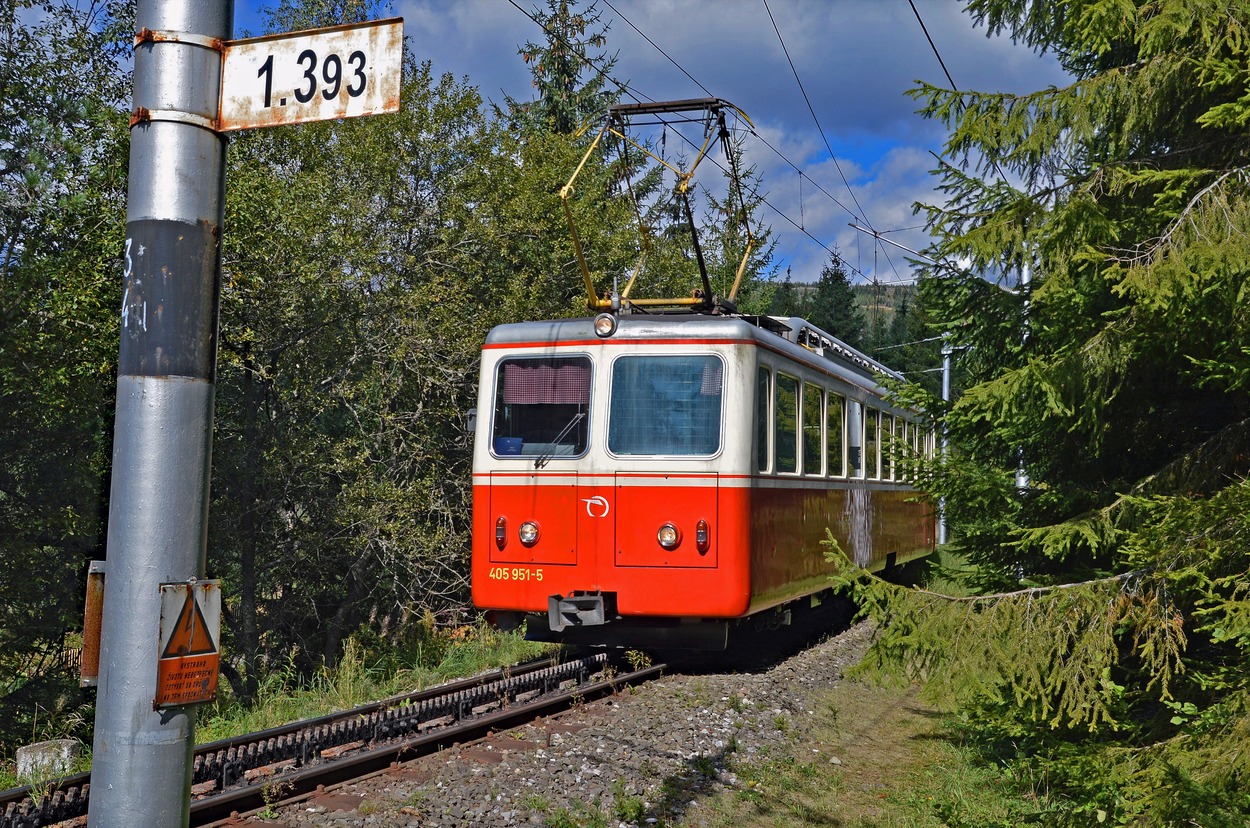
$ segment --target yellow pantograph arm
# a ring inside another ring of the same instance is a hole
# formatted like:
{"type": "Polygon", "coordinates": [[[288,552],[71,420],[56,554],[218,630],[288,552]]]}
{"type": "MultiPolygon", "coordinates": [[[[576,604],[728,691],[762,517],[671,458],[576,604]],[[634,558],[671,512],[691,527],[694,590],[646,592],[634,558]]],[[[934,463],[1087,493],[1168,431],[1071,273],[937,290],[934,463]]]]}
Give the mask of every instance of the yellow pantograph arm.
{"type": "Polygon", "coordinates": [[[569,203],[574,191],[573,184],[592,154],[597,148],[607,129],[606,124],[598,133],[568,181],[560,191],[560,198],[565,212],[576,254],[587,292],[588,306],[593,310],[605,307],[611,303],[606,303],[598,297],[586,260],[583,248],[569,203]]]}
{"type": "MultiPolygon", "coordinates": [[[[725,135],[723,108],[729,108],[754,129],[751,119],[740,109],[725,100],[704,99],[615,106],[586,151],[567,183],[560,189],[560,196],[587,294],[587,305],[592,311],[612,309],[614,298],[603,298],[598,295],[574,218],[571,205],[575,182],[606,134],[612,133],[676,175],[675,194],[686,195],[698,165],[706,155],[714,137],[725,135]],[[689,170],[683,171],[624,133],[624,127],[618,129],[612,124],[625,122],[614,120],[621,112],[627,117],[637,113],[678,112],[700,108],[709,109],[704,143],[699,149],[689,170]]],[[[635,212],[644,240],[644,250],[618,299],[640,306],[701,305],[710,299],[697,290],[693,297],[677,299],[630,299],[632,289],[643,268],[646,257],[646,229],[635,201],[635,212]]],[[[747,244],[728,298],[730,302],[734,302],[744,276],[746,267],[756,242],[744,217],[747,244]]]]}

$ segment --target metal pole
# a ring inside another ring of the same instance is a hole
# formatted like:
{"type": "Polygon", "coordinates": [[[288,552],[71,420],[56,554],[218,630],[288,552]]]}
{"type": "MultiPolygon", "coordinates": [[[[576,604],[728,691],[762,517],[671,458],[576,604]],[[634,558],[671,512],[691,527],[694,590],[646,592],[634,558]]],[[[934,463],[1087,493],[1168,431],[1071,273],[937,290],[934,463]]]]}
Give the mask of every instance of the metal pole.
{"type": "Polygon", "coordinates": [[[220,272],[219,244],[223,222],[225,142],[212,128],[218,112],[221,55],[218,41],[231,38],[234,0],[138,0],[136,45],[120,348],[106,564],[107,568],[89,816],[90,828],[113,826],[183,826],[188,825],[195,707],[155,708],[162,584],[204,577],[205,564],[220,272]]]}
{"type": "MultiPolygon", "coordinates": [[[[948,344],[943,344],[941,352],[943,357],[942,372],[942,384],[941,397],[944,403],[950,400],[951,371],[951,356],[954,349],[948,344]]],[[[938,545],[944,545],[947,541],[947,527],[945,509],[945,497],[940,497],[938,504],[938,545]]],[[[943,417],[941,441],[941,456],[944,463],[947,459],[949,451],[949,436],[947,426],[943,417]]]]}
{"type": "MultiPolygon", "coordinates": [[[[1022,296],[1022,344],[1027,345],[1030,333],[1029,317],[1030,301],[1029,289],[1031,282],[1030,268],[1026,264],[1021,267],[1018,289],[1022,296]]],[[[1030,477],[1025,462],[1024,450],[1022,446],[1018,450],[1018,466],[1015,478],[1015,484],[1018,491],[1022,492],[1030,487],[1030,477]]]]}

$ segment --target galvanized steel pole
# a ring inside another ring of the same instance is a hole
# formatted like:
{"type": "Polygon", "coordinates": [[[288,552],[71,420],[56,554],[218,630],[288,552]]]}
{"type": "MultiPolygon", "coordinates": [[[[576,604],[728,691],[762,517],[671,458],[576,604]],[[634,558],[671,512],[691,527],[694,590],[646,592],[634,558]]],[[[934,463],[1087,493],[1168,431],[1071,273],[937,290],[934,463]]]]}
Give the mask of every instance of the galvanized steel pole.
{"type": "MultiPolygon", "coordinates": [[[[941,351],[943,357],[941,398],[944,403],[949,402],[951,393],[951,356],[953,352],[952,346],[944,342],[941,351]]],[[[938,505],[938,533],[937,544],[943,545],[947,543],[946,501],[944,496],[939,498],[938,505]]],[[[947,461],[949,453],[949,437],[944,414],[943,418],[940,448],[940,454],[943,464],[947,461]]]]}
{"type": "Polygon", "coordinates": [[[161,598],[159,584],[204,577],[205,566],[224,192],[225,139],[212,128],[218,109],[222,41],[232,36],[233,0],[138,0],[136,38],[124,281],[111,495],[107,539],[106,582],[89,816],[90,828],[114,826],[163,828],[188,825],[195,707],[155,708],[161,598]]]}

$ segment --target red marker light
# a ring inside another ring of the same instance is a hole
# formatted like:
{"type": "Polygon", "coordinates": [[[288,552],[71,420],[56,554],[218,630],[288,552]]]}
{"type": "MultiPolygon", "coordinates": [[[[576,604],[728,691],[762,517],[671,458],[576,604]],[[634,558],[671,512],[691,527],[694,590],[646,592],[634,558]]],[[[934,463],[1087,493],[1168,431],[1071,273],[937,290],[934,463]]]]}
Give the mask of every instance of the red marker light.
{"type": "Polygon", "coordinates": [[[710,549],[710,533],[709,526],[706,520],[700,519],[696,525],[696,548],[700,554],[704,554],[710,549]]]}

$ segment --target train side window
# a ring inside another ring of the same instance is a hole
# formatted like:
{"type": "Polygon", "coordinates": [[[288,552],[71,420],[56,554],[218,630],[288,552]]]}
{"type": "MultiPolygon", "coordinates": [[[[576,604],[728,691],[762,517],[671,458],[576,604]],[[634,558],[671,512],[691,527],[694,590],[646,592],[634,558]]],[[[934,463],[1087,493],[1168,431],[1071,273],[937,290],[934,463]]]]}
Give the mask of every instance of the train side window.
{"type": "Polygon", "coordinates": [[[865,411],[864,447],[865,477],[869,479],[878,479],[880,474],[879,457],[879,410],[869,407],[865,411]]]}
{"type": "Polygon", "coordinates": [[[905,434],[906,421],[900,416],[896,416],[894,424],[894,444],[895,448],[893,453],[894,473],[894,479],[901,481],[908,477],[907,464],[907,454],[905,434]]]}
{"type": "Polygon", "coordinates": [[[801,424],[803,439],[802,469],[804,474],[813,475],[820,475],[824,473],[822,424],[823,394],[822,389],[809,383],[804,382],[802,394],[802,420],[801,424]]]}
{"type": "Polygon", "coordinates": [[[776,398],[774,424],[774,451],[775,461],[774,470],[779,473],[794,473],[798,471],[798,421],[799,383],[797,379],[779,373],[776,378],[776,398]]]}
{"type": "Polygon", "coordinates": [[[894,435],[895,419],[892,415],[882,412],[881,417],[881,476],[883,480],[894,480],[894,458],[895,444],[894,435]]]}
{"type": "Polygon", "coordinates": [[[848,406],[846,430],[848,441],[847,452],[848,456],[849,476],[856,478],[863,478],[864,474],[863,440],[864,436],[864,406],[856,400],[848,400],[848,406]]]}
{"type": "Polygon", "coordinates": [[[660,355],[656,356],[622,356],[613,361],[607,447],[615,455],[651,455],[684,456],[714,454],[720,449],[724,371],[724,362],[716,355],[660,355]]]}
{"type": "Polygon", "coordinates": [[[831,476],[846,476],[845,425],[845,399],[839,395],[830,392],[827,397],[826,416],[826,441],[827,473],[831,476]]]}
{"type": "Polygon", "coordinates": [[[565,357],[520,357],[501,360],[497,368],[495,402],[492,429],[492,452],[497,456],[536,455],[579,456],[586,452],[588,441],[592,362],[588,356],[565,357]]]}
{"type": "Polygon", "coordinates": [[[907,469],[909,482],[915,482],[919,471],[918,463],[920,459],[917,449],[917,436],[920,430],[917,423],[909,421],[907,437],[905,442],[909,460],[907,469]]]}
{"type": "Polygon", "coordinates": [[[767,472],[769,468],[769,459],[771,455],[769,447],[769,437],[771,430],[770,405],[771,401],[771,373],[767,367],[759,367],[757,375],[756,402],[756,447],[757,467],[759,472],[767,472]]]}
{"type": "Polygon", "coordinates": [[[910,482],[913,478],[912,425],[907,419],[900,419],[900,473],[899,480],[910,482]]]}

